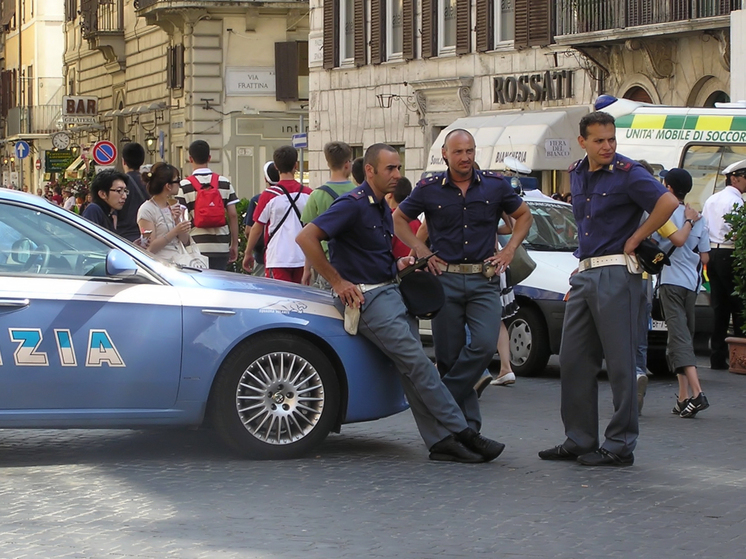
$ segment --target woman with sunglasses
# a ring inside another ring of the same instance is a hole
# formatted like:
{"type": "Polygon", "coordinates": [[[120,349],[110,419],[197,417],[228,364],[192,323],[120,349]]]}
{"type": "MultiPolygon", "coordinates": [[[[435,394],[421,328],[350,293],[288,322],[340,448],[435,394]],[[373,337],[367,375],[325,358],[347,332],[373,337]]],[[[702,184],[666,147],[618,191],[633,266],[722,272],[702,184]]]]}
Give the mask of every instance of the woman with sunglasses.
{"type": "Polygon", "coordinates": [[[138,211],[137,217],[139,226],[143,236],[150,239],[146,249],[166,260],[171,260],[180,253],[179,242],[189,246],[191,223],[187,220],[182,220],[183,211],[174,198],[179,189],[180,181],[178,169],[167,163],[159,162],[154,165],[149,172],[143,173],[143,180],[151,199],[142,204],[138,211]]]}

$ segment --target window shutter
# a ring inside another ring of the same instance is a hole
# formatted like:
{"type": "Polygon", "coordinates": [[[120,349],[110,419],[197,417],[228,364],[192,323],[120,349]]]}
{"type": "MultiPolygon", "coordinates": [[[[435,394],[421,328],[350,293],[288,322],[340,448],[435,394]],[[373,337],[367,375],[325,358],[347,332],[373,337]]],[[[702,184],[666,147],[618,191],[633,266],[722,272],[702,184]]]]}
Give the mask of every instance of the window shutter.
{"type": "Polygon", "coordinates": [[[528,5],[526,25],[527,33],[527,46],[544,46],[552,43],[551,30],[551,4],[550,0],[528,0],[528,5]]]}
{"type": "Polygon", "coordinates": [[[324,10],[323,19],[324,23],[323,36],[323,68],[328,69],[339,66],[339,0],[324,0],[323,8],[324,10]]]}
{"type": "Polygon", "coordinates": [[[528,46],[528,29],[529,25],[528,18],[528,4],[529,0],[515,0],[515,29],[514,44],[515,48],[524,48],[528,46]]]}
{"type": "Polygon", "coordinates": [[[385,0],[370,0],[371,41],[371,64],[379,64],[383,61],[384,45],[384,39],[385,33],[383,29],[385,8],[382,4],[385,0]]]}
{"type": "Polygon", "coordinates": [[[494,5],[496,0],[476,0],[476,48],[477,52],[485,52],[493,48],[494,40],[494,5]]]}
{"type": "Polygon", "coordinates": [[[435,10],[437,7],[437,0],[422,0],[422,35],[421,39],[422,43],[422,58],[428,58],[433,57],[436,51],[435,44],[435,38],[437,29],[437,20],[435,10]]]}
{"type": "Polygon", "coordinates": [[[403,57],[407,60],[411,60],[416,58],[416,48],[415,5],[415,0],[403,0],[403,57]]]}
{"type": "Polygon", "coordinates": [[[279,42],[275,43],[275,63],[276,97],[277,101],[298,101],[298,47],[295,41],[289,42],[279,42]]]}
{"type": "Polygon", "coordinates": [[[671,20],[674,21],[686,20],[691,18],[691,4],[690,0],[670,0],[671,8],[670,6],[671,20]]]}
{"type": "Polygon", "coordinates": [[[466,54],[470,52],[471,42],[471,32],[470,17],[471,13],[470,0],[456,0],[456,15],[457,19],[456,28],[456,54],[466,54]]]}
{"type": "Polygon", "coordinates": [[[354,58],[356,66],[362,66],[366,64],[366,52],[365,29],[365,7],[364,0],[354,0],[354,58]]]}

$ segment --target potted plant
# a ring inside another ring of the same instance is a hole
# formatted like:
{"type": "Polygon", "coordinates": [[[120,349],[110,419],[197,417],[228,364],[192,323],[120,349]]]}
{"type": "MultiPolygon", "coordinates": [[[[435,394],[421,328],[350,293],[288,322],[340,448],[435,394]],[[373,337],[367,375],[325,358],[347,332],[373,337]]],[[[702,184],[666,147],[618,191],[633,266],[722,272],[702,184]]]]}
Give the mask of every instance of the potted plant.
{"type": "MultiPolygon", "coordinates": [[[[746,310],[746,203],[725,216],[725,221],[731,225],[731,231],[726,239],[734,241],[733,262],[735,289],[742,302],[746,310]]],[[[725,339],[729,346],[730,372],[742,374],[746,374],[746,337],[730,337],[725,339]]],[[[746,335],[746,330],[740,334],[746,335]]]]}

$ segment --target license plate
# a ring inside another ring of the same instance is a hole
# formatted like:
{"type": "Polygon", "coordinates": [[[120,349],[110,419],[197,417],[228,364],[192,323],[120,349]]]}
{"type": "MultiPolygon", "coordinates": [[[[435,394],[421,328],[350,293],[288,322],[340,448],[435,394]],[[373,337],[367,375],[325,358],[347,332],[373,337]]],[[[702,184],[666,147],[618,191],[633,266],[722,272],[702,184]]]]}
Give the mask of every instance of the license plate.
{"type": "Polygon", "coordinates": [[[667,331],[667,326],[665,321],[652,320],[651,330],[656,331],[667,331]]]}

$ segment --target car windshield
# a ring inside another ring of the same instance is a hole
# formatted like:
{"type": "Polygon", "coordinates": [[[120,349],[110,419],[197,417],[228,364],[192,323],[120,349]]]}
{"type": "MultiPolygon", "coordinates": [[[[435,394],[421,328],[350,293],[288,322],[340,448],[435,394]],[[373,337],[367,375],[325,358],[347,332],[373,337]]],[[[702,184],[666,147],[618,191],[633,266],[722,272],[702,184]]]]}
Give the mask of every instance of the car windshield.
{"type": "MultiPolygon", "coordinates": [[[[574,252],[578,246],[578,232],[571,206],[563,204],[530,200],[526,200],[533,217],[533,222],[530,230],[523,244],[528,250],[544,251],[574,252]]],[[[500,244],[504,247],[510,237],[500,235],[500,244]]]]}

